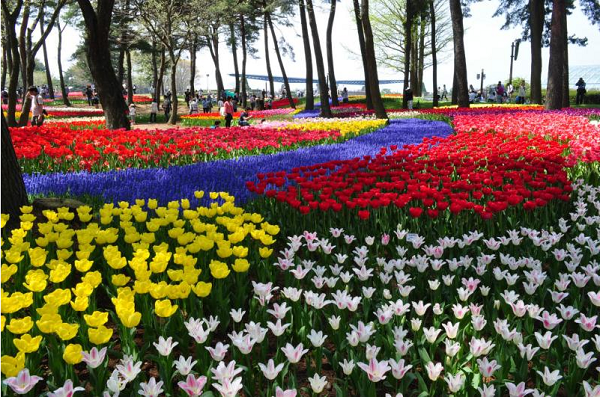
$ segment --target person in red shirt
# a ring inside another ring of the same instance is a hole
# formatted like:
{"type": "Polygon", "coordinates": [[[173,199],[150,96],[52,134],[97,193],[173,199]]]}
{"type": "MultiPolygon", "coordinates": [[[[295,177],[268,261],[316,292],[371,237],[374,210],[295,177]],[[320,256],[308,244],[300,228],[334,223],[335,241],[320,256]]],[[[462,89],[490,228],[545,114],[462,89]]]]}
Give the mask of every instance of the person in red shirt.
{"type": "Polygon", "coordinates": [[[225,121],[225,125],[227,128],[231,126],[231,122],[233,118],[233,106],[231,102],[231,97],[227,97],[227,99],[224,105],[225,121]]]}

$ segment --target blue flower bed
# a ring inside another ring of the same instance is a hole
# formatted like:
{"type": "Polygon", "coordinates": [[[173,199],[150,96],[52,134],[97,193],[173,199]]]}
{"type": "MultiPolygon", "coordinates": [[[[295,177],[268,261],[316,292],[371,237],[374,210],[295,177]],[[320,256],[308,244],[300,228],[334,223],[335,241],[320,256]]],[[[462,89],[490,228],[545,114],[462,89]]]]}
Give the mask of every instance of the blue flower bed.
{"type": "Polygon", "coordinates": [[[324,145],[267,155],[252,156],[235,159],[199,163],[191,165],[154,169],[127,169],[96,173],[84,172],[23,175],[28,193],[36,195],[47,194],[80,196],[87,195],[103,197],[107,201],[133,201],[137,198],[157,198],[162,205],[169,201],[185,198],[192,199],[196,190],[213,191],[226,191],[235,196],[237,202],[242,203],[257,197],[245,188],[246,181],[257,181],[256,175],[260,173],[273,172],[335,160],[351,159],[378,153],[382,147],[397,146],[420,143],[423,138],[435,136],[445,137],[453,132],[450,126],[442,122],[411,119],[407,120],[394,120],[386,127],[369,134],[360,136],[338,144],[324,145]]]}

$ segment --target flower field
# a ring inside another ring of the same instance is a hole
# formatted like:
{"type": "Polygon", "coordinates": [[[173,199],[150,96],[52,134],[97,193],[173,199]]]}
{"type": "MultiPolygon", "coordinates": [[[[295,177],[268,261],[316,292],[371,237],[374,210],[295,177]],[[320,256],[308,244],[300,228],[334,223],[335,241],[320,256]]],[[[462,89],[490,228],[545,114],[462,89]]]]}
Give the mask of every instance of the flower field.
{"type": "Polygon", "coordinates": [[[255,112],[252,127],[202,128],[215,114],[186,116],[186,129],[108,131],[99,120],[87,119],[10,130],[29,194],[100,198],[106,204],[41,211],[26,205],[15,229],[7,230],[7,216],[2,215],[2,394],[65,396],[75,393],[93,396],[439,396],[599,396],[600,310],[600,128],[595,110],[544,111],[538,107],[512,106],[391,112],[390,123],[373,119],[360,103],[334,109],[338,118],[325,120],[305,111],[296,114],[287,108],[255,112]]]}

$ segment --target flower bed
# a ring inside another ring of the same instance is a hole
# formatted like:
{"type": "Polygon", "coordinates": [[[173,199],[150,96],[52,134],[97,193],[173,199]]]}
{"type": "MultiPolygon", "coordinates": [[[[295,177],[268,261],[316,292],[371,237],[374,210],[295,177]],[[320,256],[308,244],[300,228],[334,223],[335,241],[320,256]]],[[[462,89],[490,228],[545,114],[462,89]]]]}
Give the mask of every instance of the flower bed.
{"type": "Polygon", "coordinates": [[[389,126],[371,133],[350,139],[346,142],[300,149],[279,153],[246,157],[236,159],[201,163],[185,166],[174,166],[164,169],[132,169],[95,173],[90,172],[39,174],[24,175],[25,183],[28,193],[38,195],[59,194],[102,196],[106,200],[116,202],[120,200],[132,201],[139,197],[156,197],[162,203],[181,198],[191,199],[195,190],[200,189],[211,191],[227,191],[234,195],[241,202],[245,202],[252,197],[257,197],[246,189],[245,182],[256,179],[256,173],[268,173],[331,160],[344,160],[378,153],[383,146],[419,143],[424,137],[445,136],[453,132],[446,123],[412,120],[393,121],[389,126]]]}
{"type": "MultiPolygon", "coordinates": [[[[118,130],[114,131],[101,129],[82,130],[74,136],[71,127],[50,126],[50,127],[28,127],[11,130],[15,150],[26,173],[41,172],[89,170],[93,171],[127,168],[165,167],[171,165],[191,164],[197,162],[271,152],[324,142],[334,142],[343,135],[334,128],[322,130],[292,128],[286,129],[239,127],[217,129],[197,128],[162,130],[118,130]]],[[[364,127],[363,132],[372,131],[371,125],[364,127]]]]}
{"type": "MultiPolygon", "coordinates": [[[[192,115],[181,115],[182,125],[189,126],[212,126],[216,120],[224,121],[224,117],[217,112],[210,113],[199,113],[192,115]]],[[[249,115],[253,117],[249,121],[254,124],[263,119],[281,118],[291,114],[296,111],[291,108],[282,108],[280,109],[273,109],[258,111],[248,111],[249,115]]],[[[233,115],[234,120],[238,119],[242,112],[235,112],[233,115]]]]}
{"type": "Polygon", "coordinates": [[[338,212],[345,208],[355,209],[359,218],[369,219],[371,210],[392,205],[399,208],[407,207],[411,216],[416,219],[424,213],[431,218],[442,216],[446,210],[456,215],[463,211],[473,211],[484,219],[488,219],[511,206],[521,206],[529,210],[544,205],[557,198],[568,202],[571,189],[565,170],[565,158],[561,155],[568,146],[542,137],[530,137],[521,134],[473,132],[469,134],[464,133],[442,139],[425,140],[422,144],[402,149],[394,145],[389,155],[385,148],[376,156],[369,156],[340,162],[336,161],[302,167],[270,175],[258,175],[258,184],[249,183],[248,187],[253,192],[275,198],[290,205],[305,214],[313,210],[338,212]]]}

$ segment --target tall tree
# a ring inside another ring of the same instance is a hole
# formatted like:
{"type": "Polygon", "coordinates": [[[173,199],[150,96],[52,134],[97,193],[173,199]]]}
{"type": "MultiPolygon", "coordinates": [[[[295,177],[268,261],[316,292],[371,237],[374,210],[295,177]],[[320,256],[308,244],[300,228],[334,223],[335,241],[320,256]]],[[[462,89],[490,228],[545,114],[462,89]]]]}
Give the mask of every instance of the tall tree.
{"type": "Polygon", "coordinates": [[[367,67],[369,70],[368,76],[369,82],[369,86],[376,117],[380,119],[388,119],[381,95],[378,76],[373,36],[373,32],[371,26],[369,12],[369,0],[361,0],[361,20],[365,38],[365,50],[367,67]]]}
{"type": "Polygon", "coordinates": [[[361,17],[361,12],[360,7],[359,0],[353,0],[353,8],[355,20],[356,22],[360,49],[364,75],[365,84],[366,104],[368,110],[372,110],[374,109],[370,91],[370,88],[368,75],[369,71],[367,65],[366,56],[366,52],[364,34],[361,17]]]}
{"type": "Polygon", "coordinates": [[[320,101],[321,102],[320,109],[321,109],[320,114],[323,117],[332,117],[331,107],[330,109],[328,90],[325,72],[324,62],[322,53],[314,9],[313,0],[306,0],[306,4],[309,22],[312,38],[318,77],[319,81],[320,101]]]}
{"type": "Polygon", "coordinates": [[[290,107],[295,108],[294,102],[292,96],[289,83],[283,62],[281,54],[278,43],[276,37],[275,32],[272,21],[269,14],[267,12],[268,21],[275,48],[275,51],[283,78],[286,95],[290,105],[290,107]]]}
{"type": "Polygon", "coordinates": [[[563,82],[565,45],[564,34],[566,27],[564,24],[566,11],[566,7],[565,0],[553,0],[551,36],[550,47],[550,56],[548,68],[548,81],[547,86],[546,109],[551,110],[562,108],[563,102],[563,82]]]}
{"type": "MultiPolygon", "coordinates": [[[[49,95],[50,99],[55,100],[54,89],[50,70],[46,45],[46,41],[44,40],[42,45],[42,49],[45,68],[46,78],[49,95]]],[[[40,34],[44,34],[44,17],[45,1],[41,5],[39,12],[40,12],[40,34]]]]}
{"type": "Polygon", "coordinates": [[[62,37],[66,24],[61,27],[60,20],[60,16],[56,20],[58,35],[57,58],[57,63],[59,76],[59,80],[61,89],[62,100],[65,106],[70,107],[72,106],[68,96],[68,93],[66,88],[64,75],[62,67],[62,37]]]}
{"type": "Polygon", "coordinates": [[[544,0],[529,0],[529,21],[531,32],[531,65],[530,88],[531,92],[530,99],[531,103],[538,104],[542,104],[542,89],[541,85],[542,65],[542,38],[544,26],[544,0]]]}
{"type": "Polygon", "coordinates": [[[198,47],[198,40],[195,35],[191,38],[190,45],[190,75],[189,88],[192,95],[194,95],[195,91],[196,64],[197,55],[198,47]]]}
{"type": "Polygon", "coordinates": [[[219,33],[220,25],[218,19],[209,26],[208,32],[206,36],[206,43],[212,58],[215,68],[215,78],[217,86],[217,96],[220,97],[223,95],[225,90],[220,67],[219,46],[219,33]]]}
{"type": "MultiPolygon", "coordinates": [[[[413,48],[413,44],[412,42],[413,36],[412,32],[413,16],[414,11],[413,0],[406,0],[406,15],[404,23],[405,51],[404,49],[404,76],[403,93],[405,93],[409,87],[410,81],[410,70],[411,52],[413,48]]],[[[408,103],[407,96],[403,94],[403,109],[407,109],[408,103]]]]}
{"type": "Polygon", "coordinates": [[[109,37],[114,0],[105,0],[98,2],[95,9],[90,0],[77,0],[81,9],[86,28],[87,61],[93,77],[106,120],[106,125],[108,129],[130,128],[130,123],[127,114],[127,106],[123,98],[121,86],[118,81],[112,65],[108,39],[109,37]]]}
{"type": "Polygon", "coordinates": [[[310,110],[314,110],[313,72],[312,57],[310,43],[310,37],[308,32],[308,28],[306,16],[306,8],[304,0],[299,0],[299,8],[300,16],[305,59],[306,79],[306,85],[305,94],[306,100],[305,105],[305,109],[310,110]]]}
{"type": "Polygon", "coordinates": [[[229,23],[229,29],[230,37],[229,42],[231,49],[233,57],[233,62],[235,78],[235,93],[238,93],[240,90],[240,76],[238,60],[237,51],[237,37],[236,39],[237,32],[235,31],[235,27],[233,21],[229,23]]]}
{"type": "Polygon", "coordinates": [[[275,94],[273,77],[271,67],[270,60],[269,35],[269,31],[268,14],[266,11],[264,14],[264,35],[265,57],[267,75],[269,86],[269,95],[274,96],[275,94]]]}
{"type": "Polygon", "coordinates": [[[17,101],[17,89],[19,81],[20,69],[21,68],[18,41],[16,31],[17,21],[21,12],[23,4],[23,0],[17,0],[12,11],[8,7],[8,2],[1,2],[3,20],[5,29],[3,31],[6,35],[6,42],[8,50],[7,59],[8,69],[10,70],[9,77],[8,95],[7,122],[9,126],[16,126],[17,122],[15,117],[17,101]]]}
{"type": "Polygon", "coordinates": [[[461,107],[469,107],[469,105],[467,71],[464,43],[463,11],[462,9],[461,0],[449,0],[453,32],[454,52],[454,77],[456,82],[456,86],[455,84],[458,106],[461,107]]]}
{"type": "Polygon", "coordinates": [[[431,47],[432,61],[433,97],[433,107],[437,107],[439,104],[439,98],[437,76],[437,57],[436,34],[436,21],[435,0],[429,0],[429,13],[431,28],[431,47]]]}
{"type": "Polygon", "coordinates": [[[333,26],[335,17],[337,0],[330,0],[330,10],[327,27],[326,34],[326,42],[327,60],[328,66],[329,88],[331,93],[332,105],[337,106],[339,105],[337,84],[336,81],[334,66],[333,47],[333,26]]]}
{"type": "Polygon", "coordinates": [[[20,207],[28,204],[28,199],[21,171],[21,168],[18,162],[9,131],[7,122],[2,113],[1,138],[1,202],[1,214],[10,214],[8,228],[16,227],[19,223],[20,207]]]}

